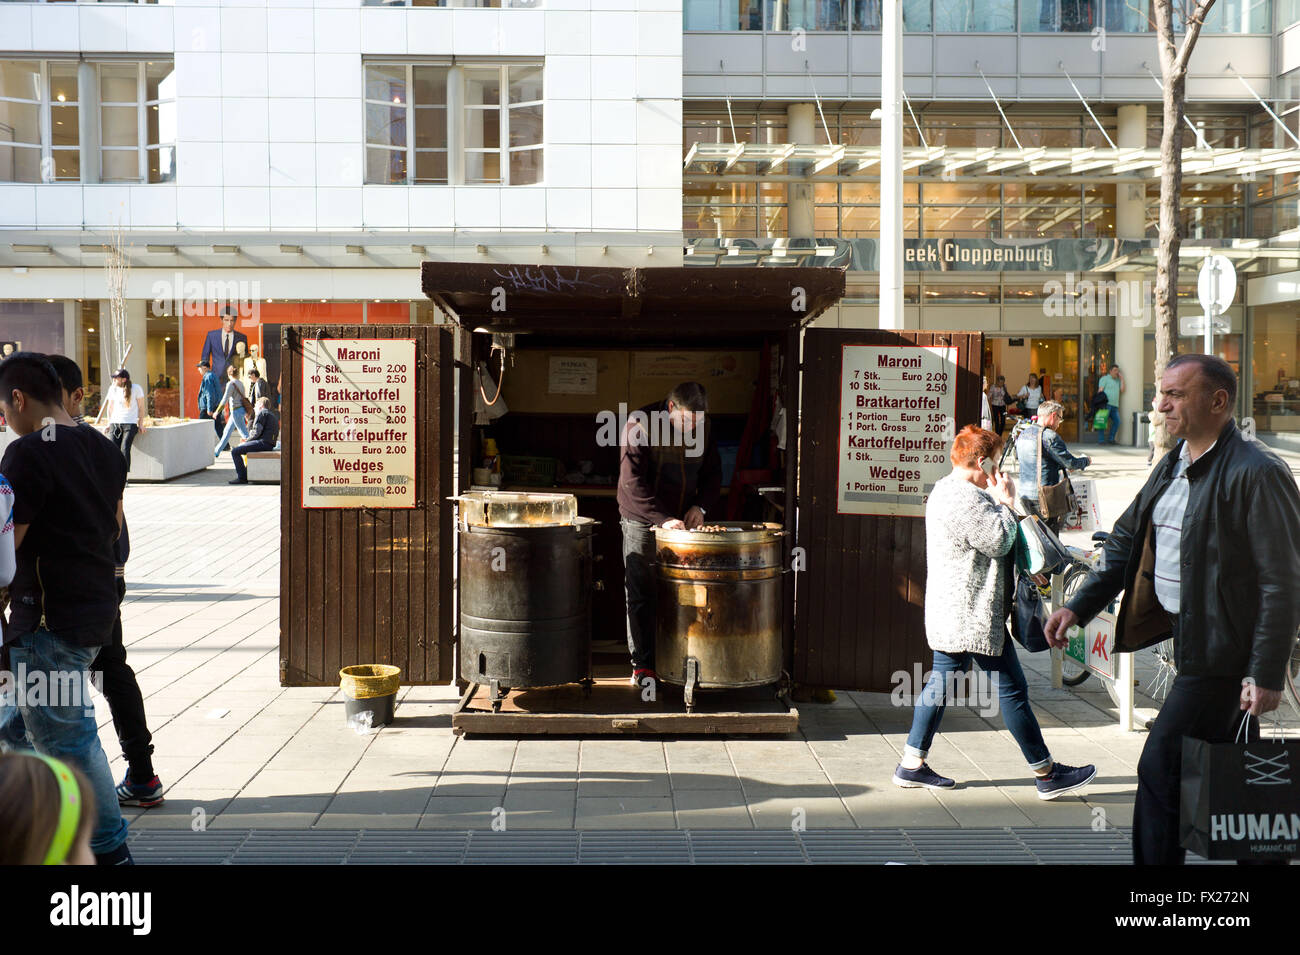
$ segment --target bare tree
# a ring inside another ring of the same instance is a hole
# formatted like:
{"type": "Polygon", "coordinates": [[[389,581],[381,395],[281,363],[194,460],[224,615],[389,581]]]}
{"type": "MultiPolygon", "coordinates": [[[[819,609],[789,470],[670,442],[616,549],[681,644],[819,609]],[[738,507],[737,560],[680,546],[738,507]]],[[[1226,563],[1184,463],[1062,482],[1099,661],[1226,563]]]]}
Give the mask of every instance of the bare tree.
{"type": "Polygon", "coordinates": [[[118,223],[109,235],[111,243],[104,246],[107,252],[105,268],[109,300],[110,319],[108,340],[109,364],[102,369],[100,386],[101,404],[96,421],[104,414],[111,374],[125,362],[130,350],[127,335],[126,287],[130,268],[129,248],[125,245],[122,229],[118,223]]]}
{"type": "MultiPolygon", "coordinates": [[[[1158,394],[1160,378],[1173,355],[1174,334],[1177,327],[1177,293],[1181,231],[1182,146],[1185,120],[1186,75],[1190,58],[1207,16],[1216,0],[1153,0],[1160,67],[1163,79],[1163,100],[1157,266],[1155,293],[1156,330],[1154,375],[1158,394]],[[1184,31],[1181,44],[1176,43],[1174,17],[1177,10],[1184,31]]],[[[1162,420],[1155,427],[1154,442],[1158,453],[1162,454],[1173,447],[1162,420]]]]}

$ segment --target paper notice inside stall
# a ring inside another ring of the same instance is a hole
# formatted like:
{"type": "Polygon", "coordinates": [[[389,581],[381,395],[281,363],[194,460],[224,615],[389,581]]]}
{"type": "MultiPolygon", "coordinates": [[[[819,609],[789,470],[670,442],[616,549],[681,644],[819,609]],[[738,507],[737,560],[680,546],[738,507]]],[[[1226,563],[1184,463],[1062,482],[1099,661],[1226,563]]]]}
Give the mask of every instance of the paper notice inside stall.
{"type": "Polygon", "coordinates": [[[838,498],[838,513],[848,514],[922,517],[933,484],[952,470],[947,454],[955,434],[955,401],[958,355],[955,347],[904,345],[882,346],[844,346],[842,358],[838,498]]]}
{"type": "Polygon", "coordinates": [[[305,340],[303,344],[302,399],[299,437],[303,508],[410,508],[415,506],[415,444],[416,434],[415,341],[409,340],[345,339],[305,340]]]}
{"type": "Polygon", "coordinates": [[[549,360],[548,394],[559,394],[593,395],[597,393],[598,360],[594,357],[576,357],[552,356],[549,360]]]}

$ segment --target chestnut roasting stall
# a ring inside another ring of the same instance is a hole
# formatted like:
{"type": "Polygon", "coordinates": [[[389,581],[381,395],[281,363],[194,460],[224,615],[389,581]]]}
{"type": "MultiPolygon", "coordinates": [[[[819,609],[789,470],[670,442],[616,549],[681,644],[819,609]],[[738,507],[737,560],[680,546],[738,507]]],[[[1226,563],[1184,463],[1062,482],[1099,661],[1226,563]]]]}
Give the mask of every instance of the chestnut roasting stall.
{"type": "MultiPolygon", "coordinates": [[[[980,333],[811,328],[811,322],[844,295],[845,273],[840,268],[722,267],[625,268],[425,262],[422,289],[453,321],[445,326],[286,326],[282,418],[281,682],[285,685],[334,685],[340,666],[387,662],[401,667],[406,684],[445,684],[457,679],[452,657],[458,638],[454,606],[455,495],[471,487],[472,472],[496,449],[505,464],[502,488],[576,494],[579,515],[595,519],[592,645],[625,643],[622,552],[615,491],[619,448],[598,440],[598,415],[659,401],[680,378],[699,377],[709,391],[711,425],[732,459],[724,469],[725,515],[782,523],[782,639],[784,670],[800,686],[886,692],[897,673],[929,661],[923,631],[924,527],[922,518],[840,513],[837,504],[841,442],[841,371],[845,346],[947,346],[956,350],[955,427],[978,421],[982,340],[980,333]],[[415,342],[416,437],[414,507],[397,510],[354,508],[315,510],[302,507],[302,440],[295,407],[301,393],[304,341],[372,337],[412,338],[415,342]],[[488,399],[498,387],[508,412],[476,425],[475,400],[483,384],[488,399]],[[776,401],[786,412],[785,451],[777,451],[770,427],[776,401]],[[485,382],[474,374],[476,364],[488,369],[485,382]]],[[[681,725],[644,724],[639,731],[682,731],[681,725]]]]}

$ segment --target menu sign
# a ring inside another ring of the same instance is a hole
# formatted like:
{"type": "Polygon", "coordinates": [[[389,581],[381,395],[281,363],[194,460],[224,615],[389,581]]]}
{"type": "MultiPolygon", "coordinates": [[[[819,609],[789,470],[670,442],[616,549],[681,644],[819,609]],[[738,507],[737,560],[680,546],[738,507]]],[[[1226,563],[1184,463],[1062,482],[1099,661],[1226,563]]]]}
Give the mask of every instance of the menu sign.
{"type": "Polygon", "coordinates": [[[843,514],[924,517],[925,504],[934,483],[950,471],[948,452],[954,435],[957,352],[955,347],[905,345],[843,347],[837,511],[843,514]]]}
{"type": "Polygon", "coordinates": [[[410,508],[415,506],[415,341],[409,340],[346,339],[310,340],[303,341],[301,438],[302,507],[310,508],[410,508]]]}

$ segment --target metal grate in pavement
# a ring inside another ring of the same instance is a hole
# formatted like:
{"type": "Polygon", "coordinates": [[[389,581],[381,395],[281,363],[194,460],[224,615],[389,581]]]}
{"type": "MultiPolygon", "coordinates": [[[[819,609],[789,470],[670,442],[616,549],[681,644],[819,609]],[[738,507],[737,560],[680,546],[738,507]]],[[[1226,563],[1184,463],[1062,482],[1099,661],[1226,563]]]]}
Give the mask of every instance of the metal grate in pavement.
{"type": "MultiPolygon", "coordinates": [[[[1128,829],[1022,828],[913,828],[794,831],[781,830],[578,830],[493,832],[488,830],[458,831],[424,830],[217,830],[197,833],[186,830],[133,830],[129,845],[141,864],[296,864],[313,865],[472,864],[964,864],[1130,864],[1131,846],[1128,829]]],[[[1204,864],[1206,860],[1189,855],[1188,863],[1204,864]]]]}
{"type": "Polygon", "coordinates": [[[574,864],[578,859],[579,832],[573,830],[496,832],[479,830],[470,832],[467,849],[463,862],[469,864],[574,864]]]}
{"type": "Polygon", "coordinates": [[[364,830],[355,848],[347,860],[348,864],[419,865],[444,864],[459,864],[464,858],[471,833],[462,831],[420,830],[364,830]]]}
{"type": "Polygon", "coordinates": [[[580,851],[576,860],[584,864],[646,864],[687,865],[692,862],[690,832],[673,830],[646,831],[583,830],[581,834],[580,851]]]}

